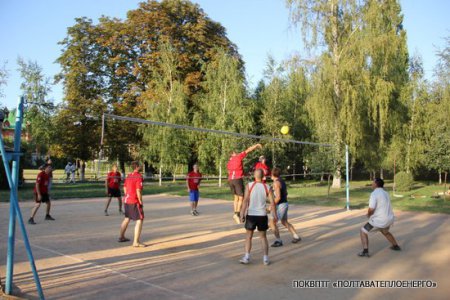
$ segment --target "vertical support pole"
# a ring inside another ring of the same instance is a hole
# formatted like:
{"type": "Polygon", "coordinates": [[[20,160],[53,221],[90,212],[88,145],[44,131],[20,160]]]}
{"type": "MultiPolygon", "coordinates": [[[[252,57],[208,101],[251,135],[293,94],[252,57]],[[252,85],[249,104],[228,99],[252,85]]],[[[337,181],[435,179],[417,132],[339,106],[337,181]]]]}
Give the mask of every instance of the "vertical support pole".
{"type": "Polygon", "coordinates": [[[349,181],[349,154],[348,145],[346,145],[345,148],[346,169],[346,207],[348,212],[350,209],[350,203],[349,186],[350,186],[349,181]]]}
{"type": "MultiPolygon", "coordinates": [[[[19,172],[19,163],[20,157],[17,155],[12,155],[12,173],[11,177],[12,181],[10,186],[11,190],[10,197],[10,212],[9,221],[8,240],[7,263],[6,277],[5,288],[5,293],[9,295],[12,291],[13,272],[14,264],[15,241],[16,213],[14,203],[15,202],[13,188],[17,192],[19,172]]],[[[21,131],[23,115],[22,117],[24,100],[23,97],[19,97],[18,106],[16,112],[15,128],[14,141],[14,153],[20,153],[20,148],[21,131]]],[[[7,157],[3,157],[4,161],[7,157]]],[[[8,166],[9,169],[9,163],[8,166]]]]}
{"type": "Polygon", "coordinates": [[[9,232],[13,234],[8,237],[8,242],[12,241],[12,247],[8,243],[7,271],[5,283],[5,293],[9,296],[12,292],[13,273],[14,255],[15,229],[15,221],[17,216],[21,230],[27,254],[31,267],[38,294],[40,299],[45,299],[38,274],[36,268],[34,258],[32,254],[31,248],[18,202],[18,183],[20,160],[21,129],[23,118],[23,113],[24,97],[20,97],[18,108],[16,113],[15,136],[14,140],[13,167],[11,172],[3,142],[3,138],[0,133],[0,149],[3,160],[5,171],[10,188],[10,202],[12,214],[10,216],[10,225],[9,232]]]}

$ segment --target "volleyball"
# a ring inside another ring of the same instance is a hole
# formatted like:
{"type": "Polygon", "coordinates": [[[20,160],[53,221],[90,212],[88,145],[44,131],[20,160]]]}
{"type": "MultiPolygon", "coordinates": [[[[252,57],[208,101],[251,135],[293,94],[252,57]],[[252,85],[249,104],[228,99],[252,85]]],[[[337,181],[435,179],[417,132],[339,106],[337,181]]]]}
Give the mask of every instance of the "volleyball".
{"type": "Polygon", "coordinates": [[[281,130],[280,130],[283,135],[285,135],[289,133],[289,127],[285,125],[286,126],[282,126],[281,130]]]}

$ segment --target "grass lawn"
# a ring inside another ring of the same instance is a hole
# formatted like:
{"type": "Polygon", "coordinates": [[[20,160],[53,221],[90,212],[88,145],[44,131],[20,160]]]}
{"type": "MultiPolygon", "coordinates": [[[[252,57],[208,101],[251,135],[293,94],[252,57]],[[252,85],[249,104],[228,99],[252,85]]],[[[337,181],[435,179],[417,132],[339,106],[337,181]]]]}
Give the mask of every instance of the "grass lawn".
{"type": "MultiPolygon", "coordinates": [[[[392,202],[394,209],[414,211],[419,211],[450,214],[450,199],[444,200],[442,197],[437,199],[432,197],[435,193],[443,192],[444,188],[439,185],[430,185],[420,182],[416,182],[414,189],[408,192],[402,192],[403,195],[394,197],[392,191],[392,185],[388,182],[385,188],[390,192],[392,202]]],[[[299,183],[288,183],[289,202],[298,204],[339,207],[345,207],[346,203],[345,189],[330,189],[329,195],[327,185],[318,182],[307,181],[299,183]]],[[[52,199],[84,198],[105,197],[104,183],[94,182],[72,184],[54,183],[51,194],[52,199]]],[[[369,181],[352,181],[350,187],[350,204],[351,208],[366,208],[368,204],[368,199],[372,190],[369,181]]],[[[182,196],[187,196],[185,183],[179,181],[174,183],[170,182],[164,182],[162,187],[158,186],[157,182],[145,182],[144,195],[163,193],[182,196]]],[[[231,200],[229,189],[226,183],[221,187],[218,187],[216,182],[212,181],[204,181],[201,187],[201,197],[219,199],[231,200]]],[[[23,187],[19,189],[19,201],[31,201],[33,198],[33,183],[26,183],[23,187]]],[[[5,202],[9,201],[9,191],[0,190],[0,201],[5,202]]]]}

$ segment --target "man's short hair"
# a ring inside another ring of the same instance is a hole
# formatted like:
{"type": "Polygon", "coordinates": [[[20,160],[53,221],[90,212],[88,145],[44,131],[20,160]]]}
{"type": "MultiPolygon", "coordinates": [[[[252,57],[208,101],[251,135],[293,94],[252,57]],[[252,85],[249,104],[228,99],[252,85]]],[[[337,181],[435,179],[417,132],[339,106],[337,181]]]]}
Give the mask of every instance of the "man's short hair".
{"type": "Polygon", "coordinates": [[[254,175],[255,179],[262,179],[263,177],[263,170],[261,169],[257,169],[254,171],[254,175]]]}
{"type": "Polygon", "coordinates": [[[140,166],[139,162],[137,161],[132,161],[131,164],[132,169],[134,170],[140,166]]]}
{"type": "Polygon", "coordinates": [[[379,178],[375,178],[374,180],[374,184],[375,183],[377,187],[384,187],[384,183],[383,179],[379,178]]]}
{"type": "Polygon", "coordinates": [[[277,167],[276,167],[272,170],[272,174],[273,176],[278,178],[279,176],[280,178],[281,173],[281,169],[277,167]]]}
{"type": "Polygon", "coordinates": [[[265,161],[265,156],[261,155],[259,158],[259,160],[261,163],[264,159],[265,161]]]}

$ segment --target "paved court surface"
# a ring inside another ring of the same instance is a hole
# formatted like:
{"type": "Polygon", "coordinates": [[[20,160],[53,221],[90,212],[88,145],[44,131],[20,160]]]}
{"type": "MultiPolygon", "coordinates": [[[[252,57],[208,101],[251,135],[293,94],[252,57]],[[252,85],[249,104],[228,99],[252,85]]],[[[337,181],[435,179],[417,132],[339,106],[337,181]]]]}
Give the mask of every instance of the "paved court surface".
{"type": "MultiPolygon", "coordinates": [[[[232,222],[232,202],[218,200],[200,199],[199,217],[190,216],[187,198],[161,195],[144,197],[146,218],[142,238],[150,247],[135,249],[130,244],[116,243],[122,217],[118,215],[116,202],[111,203],[109,217],[103,216],[104,199],[78,199],[54,201],[52,214],[57,220],[53,222],[44,221],[44,208],[40,209],[36,218],[37,225],[27,227],[46,299],[301,299],[450,299],[450,216],[442,214],[396,212],[397,221],[392,231],[402,247],[402,252],[392,252],[382,234],[370,236],[370,248],[372,255],[369,259],[356,257],[356,253],[360,250],[359,227],[366,219],[362,210],[347,212],[342,209],[291,205],[289,217],[303,239],[300,244],[291,244],[288,231],[281,230],[284,247],[270,249],[271,266],[263,266],[259,239],[254,239],[251,265],[245,266],[237,263],[243,252],[244,228],[232,222]],[[332,288],[331,284],[339,280],[412,280],[431,280],[437,283],[437,288],[402,289],[398,288],[332,288]],[[329,288],[292,288],[293,280],[328,280],[330,284],[329,288]]],[[[16,245],[15,284],[14,293],[22,298],[37,299],[37,294],[20,233],[16,245]]],[[[7,231],[8,203],[0,203],[0,273],[4,283],[7,231]]],[[[33,203],[25,202],[20,204],[26,220],[33,203]]],[[[132,238],[133,223],[127,235],[132,238]]],[[[269,232],[269,244],[275,240],[269,232]]]]}

